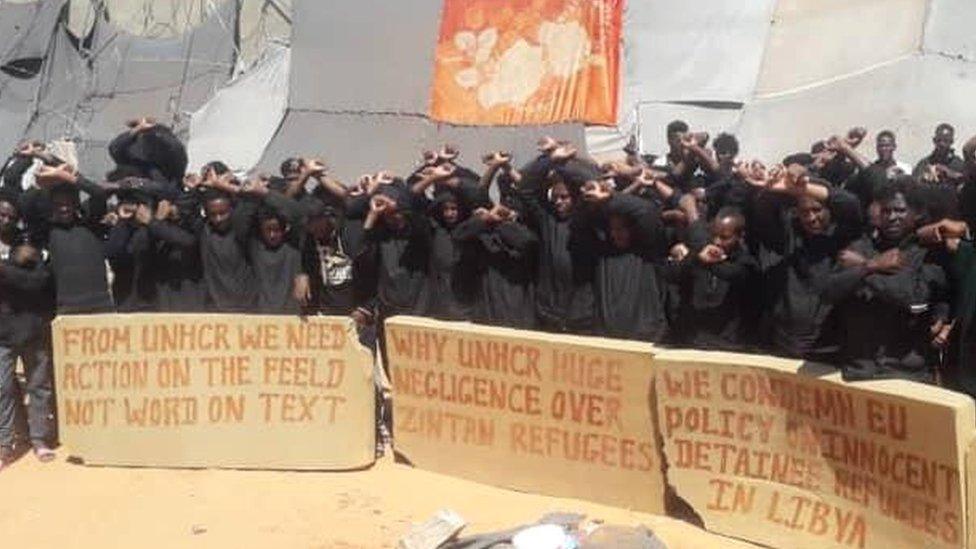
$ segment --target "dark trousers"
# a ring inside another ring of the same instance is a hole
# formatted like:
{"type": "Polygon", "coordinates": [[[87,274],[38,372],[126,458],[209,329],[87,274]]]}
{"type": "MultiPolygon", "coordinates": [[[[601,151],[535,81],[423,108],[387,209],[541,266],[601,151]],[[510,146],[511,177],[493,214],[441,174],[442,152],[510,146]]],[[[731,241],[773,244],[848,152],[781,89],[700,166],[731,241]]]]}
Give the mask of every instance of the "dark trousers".
{"type": "Polygon", "coordinates": [[[55,409],[53,371],[49,342],[44,337],[18,346],[0,346],[0,446],[12,446],[18,430],[26,423],[30,441],[52,445],[56,436],[55,409]],[[15,375],[16,362],[18,358],[23,361],[26,377],[26,392],[28,403],[25,410],[22,393],[15,375]]]}

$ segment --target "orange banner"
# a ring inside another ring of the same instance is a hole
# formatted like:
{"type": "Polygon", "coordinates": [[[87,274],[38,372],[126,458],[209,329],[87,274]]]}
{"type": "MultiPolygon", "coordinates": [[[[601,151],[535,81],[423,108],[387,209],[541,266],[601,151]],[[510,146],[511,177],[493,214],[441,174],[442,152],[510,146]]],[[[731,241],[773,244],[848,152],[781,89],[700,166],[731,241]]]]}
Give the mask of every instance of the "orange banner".
{"type": "Polygon", "coordinates": [[[574,121],[611,125],[616,122],[618,90],[619,54],[623,0],[445,0],[436,54],[430,113],[431,119],[458,124],[493,125],[541,124],[574,121]]]}

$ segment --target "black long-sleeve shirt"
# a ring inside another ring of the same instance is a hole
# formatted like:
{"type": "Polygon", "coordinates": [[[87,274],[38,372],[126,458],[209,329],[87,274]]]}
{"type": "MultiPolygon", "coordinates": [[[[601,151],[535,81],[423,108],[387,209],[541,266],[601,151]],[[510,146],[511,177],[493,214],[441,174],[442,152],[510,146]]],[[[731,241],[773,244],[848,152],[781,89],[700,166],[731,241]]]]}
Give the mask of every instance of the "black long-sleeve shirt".
{"type": "Polygon", "coordinates": [[[354,262],[354,278],[357,306],[375,301],[383,318],[399,314],[426,315],[428,304],[428,270],[430,263],[430,227],[426,219],[415,212],[407,212],[407,224],[399,231],[390,230],[382,222],[364,232],[364,244],[354,262]]]}
{"type": "Polygon", "coordinates": [[[298,202],[276,192],[271,192],[263,200],[264,204],[285,218],[289,226],[289,232],[285,242],[275,248],[268,247],[254,231],[249,244],[249,256],[255,279],[256,295],[256,312],[267,314],[300,314],[301,306],[294,297],[293,289],[296,276],[302,272],[302,262],[301,251],[303,243],[304,227],[303,212],[298,202]]]}
{"type": "Polygon", "coordinates": [[[454,238],[456,228],[452,229],[432,220],[431,250],[429,274],[429,288],[427,292],[429,300],[427,313],[436,318],[447,320],[469,320],[473,314],[476,290],[469,263],[470,257],[466,257],[464,246],[454,238]]]}
{"type": "MultiPolygon", "coordinates": [[[[837,302],[844,335],[841,348],[841,357],[845,379],[856,380],[896,377],[925,382],[933,381],[933,370],[938,361],[930,329],[936,320],[947,320],[949,315],[947,278],[944,270],[927,259],[928,251],[910,241],[899,246],[905,266],[893,274],[870,273],[863,267],[848,268],[836,267],[829,279],[827,294],[830,300],[837,302]]],[[[888,249],[867,236],[851,244],[850,249],[870,260],[888,249]]]]}
{"type": "Polygon", "coordinates": [[[203,222],[194,212],[180,212],[187,220],[182,224],[169,221],[154,220],[149,223],[148,230],[153,240],[152,269],[155,273],[157,306],[159,311],[168,312],[200,312],[205,310],[205,293],[198,236],[203,222]]]}
{"type": "Polygon", "coordinates": [[[591,231],[573,231],[572,216],[560,220],[547,197],[546,178],[551,170],[556,170],[561,180],[566,182],[575,200],[579,200],[578,187],[596,175],[588,165],[578,162],[555,164],[543,154],[521,169],[522,179],[518,186],[521,209],[527,225],[537,234],[539,243],[535,292],[537,317],[544,328],[580,333],[592,331],[596,316],[593,286],[595,261],[594,242],[591,231]]]}
{"type": "Polygon", "coordinates": [[[199,248],[206,299],[207,309],[218,312],[247,312],[253,310],[256,300],[256,290],[253,272],[248,257],[248,247],[252,231],[252,219],[256,204],[250,200],[239,200],[234,207],[230,227],[224,232],[215,231],[208,223],[204,225],[199,235],[199,248]]]}
{"type": "Polygon", "coordinates": [[[807,235],[800,229],[790,198],[770,193],[763,193],[756,197],[753,229],[762,244],[762,263],[764,270],[763,330],[766,342],[773,353],[791,357],[827,360],[832,358],[839,345],[834,303],[824,297],[828,277],[835,264],[837,254],[859,235],[861,224],[861,210],[857,199],[851,193],[830,187],[826,206],[831,213],[832,223],[822,235],[807,235]]]}
{"type": "Polygon", "coordinates": [[[10,260],[0,261],[0,347],[16,347],[49,335],[49,324],[54,312],[53,287],[49,268],[42,263],[30,268],[17,266],[10,260]]]}
{"type": "Polygon", "coordinates": [[[138,225],[132,220],[118,222],[109,232],[105,246],[106,255],[113,272],[112,291],[118,312],[145,312],[157,310],[157,294],[156,271],[153,267],[154,243],[148,227],[138,225]]]}
{"type": "Polygon", "coordinates": [[[50,255],[50,265],[56,290],[57,310],[59,314],[77,314],[107,312],[115,309],[109,292],[105,266],[106,256],[102,237],[105,230],[100,221],[107,211],[107,194],[98,186],[79,176],[77,187],[88,195],[88,200],[79,211],[80,217],[68,224],[53,224],[50,219],[51,211],[50,195],[47,190],[36,189],[26,192],[21,198],[21,210],[28,223],[28,231],[36,241],[45,243],[50,255]]]}
{"type": "Polygon", "coordinates": [[[678,284],[679,304],[675,322],[670,331],[674,343],[701,349],[718,350],[746,350],[751,344],[751,331],[757,310],[755,306],[759,267],[758,262],[743,247],[722,262],[713,264],[702,263],[698,258],[698,250],[693,250],[683,261],[667,266],[667,275],[678,284]]]}
{"type": "Polygon", "coordinates": [[[467,252],[474,262],[473,273],[479,289],[474,308],[474,319],[489,324],[531,329],[535,324],[535,310],[532,284],[534,279],[537,238],[526,226],[514,221],[507,221],[491,226],[478,217],[471,217],[456,228],[453,235],[454,239],[469,248],[467,252]]]}
{"type": "Polygon", "coordinates": [[[663,263],[666,241],[657,206],[652,202],[619,193],[611,196],[596,217],[579,211],[573,222],[582,224],[579,230],[589,227],[597,241],[594,287],[597,316],[603,332],[610,337],[659,342],[666,330],[666,318],[660,268],[663,263]],[[616,215],[628,220],[631,226],[632,244],[628,250],[617,249],[611,242],[606,219],[611,215],[616,215]]]}

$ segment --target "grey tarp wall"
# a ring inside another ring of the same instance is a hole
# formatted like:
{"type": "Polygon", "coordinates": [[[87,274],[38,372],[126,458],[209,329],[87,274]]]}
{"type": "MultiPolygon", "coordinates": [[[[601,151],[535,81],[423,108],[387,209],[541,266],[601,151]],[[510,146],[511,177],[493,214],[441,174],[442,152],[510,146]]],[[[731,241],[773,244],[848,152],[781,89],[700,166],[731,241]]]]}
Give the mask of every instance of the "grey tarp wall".
{"type": "Polygon", "coordinates": [[[4,158],[7,153],[12,150],[21,138],[31,119],[43,78],[42,73],[22,70],[17,62],[27,59],[46,58],[52,46],[54,30],[67,0],[61,0],[24,4],[0,3],[0,66],[4,67],[0,75],[0,158],[4,158]]]}
{"type": "Polygon", "coordinates": [[[439,31],[441,0],[365,0],[354,2],[325,2],[313,0],[295,0],[294,5],[289,110],[280,129],[268,147],[259,168],[273,172],[283,158],[292,154],[321,156],[332,166],[337,177],[349,182],[364,173],[388,168],[402,174],[414,166],[423,148],[435,148],[446,142],[458,145],[465,154],[460,162],[478,169],[480,153],[492,149],[511,150],[519,161],[528,160],[542,132],[583,143],[583,127],[580,123],[537,127],[462,127],[433,123],[426,117],[433,66],[433,53],[439,31]]]}
{"type": "MultiPolygon", "coordinates": [[[[453,140],[466,149],[465,163],[476,166],[478,153],[493,147],[512,149],[522,159],[530,155],[539,132],[583,142],[583,126],[576,124],[530,128],[462,128],[431,123],[426,114],[442,0],[365,0],[354,2],[263,0],[47,0],[31,3],[0,2],[0,65],[39,56],[45,60],[38,75],[0,73],[0,147],[7,151],[22,135],[76,140],[84,170],[97,174],[109,165],[104,146],[130,116],[152,113],[186,135],[190,113],[206,104],[210,131],[197,134],[204,140],[189,147],[201,158],[224,154],[216,144],[229,127],[241,146],[233,163],[247,164],[262,149],[260,168],[273,170],[286,154],[323,155],[343,179],[383,167],[401,171],[411,168],[419,150],[453,140]],[[278,81],[266,111],[248,121],[227,105],[236,94],[248,94],[250,75],[235,79],[223,99],[214,93],[244,68],[242,49],[264,49],[290,19],[294,21],[286,114],[279,114],[284,83],[278,81]],[[69,35],[65,13],[75,16],[69,35]],[[282,119],[272,136],[273,120],[282,119]]],[[[616,127],[588,129],[585,140],[590,153],[618,152],[630,134],[637,134],[646,153],[664,150],[664,124],[681,117],[714,134],[725,129],[740,134],[744,154],[774,159],[857,123],[876,131],[888,126],[899,132],[901,158],[911,161],[928,152],[931,129],[942,120],[955,121],[962,137],[976,130],[970,99],[976,51],[976,1],[963,0],[711,0],[681,4],[659,0],[628,1],[625,13],[620,113],[616,127]]]]}
{"type": "Polygon", "coordinates": [[[186,114],[196,109],[211,97],[233,72],[235,24],[238,6],[234,0],[225,0],[210,12],[204,23],[175,38],[145,38],[133,35],[113,25],[104,15],[96,21],[92,31],[90,48],[77,48],[69,37],[66,26],[61,23],[55,33],[55,46],[51,52],[37,114],[26,132],[29,137],[42,139],[67,138],[77,141],[81,169],[97,177],[112,167],[106,146],[123,128],[126,120],[143,115],[152,116],[179,129],[187,123],[186,114]]]}
{"type": "MultiPolygon", "coordinates": [[[[873,135],[883,129],[893,129],[899,136],[899,158],[913,162],[930,151],[932,129],[943,120],[956,124],[960,139],[976,133],[976,109],[971,108],[976,54],[976,3],[971,0],[774,0],[746,3],[735,0],[706,0],[681,6],[663,2],[629,2],[625,22],[623,110],[617,128],[588,128],[588,148],[595,152],[618,152],[630,134],[638,135],[644,152],[661,153],[666,149],[664,127],[670,120],[681,118],[713,134],[727,130],[739,135],[743,154],[773,160],[799,150],[807,150],[814,141],[845,131],[852,125],[866,125],[873,135]],[[700,25],[687,17],[707,13],[700,25]],[[733,21],[728,29],[721,27],[721,21],[733,21]],[[659,13],[665,4],[672,13],[659,13]]],[[[873,154],[869,143],[863,152],[873,154]]]]}

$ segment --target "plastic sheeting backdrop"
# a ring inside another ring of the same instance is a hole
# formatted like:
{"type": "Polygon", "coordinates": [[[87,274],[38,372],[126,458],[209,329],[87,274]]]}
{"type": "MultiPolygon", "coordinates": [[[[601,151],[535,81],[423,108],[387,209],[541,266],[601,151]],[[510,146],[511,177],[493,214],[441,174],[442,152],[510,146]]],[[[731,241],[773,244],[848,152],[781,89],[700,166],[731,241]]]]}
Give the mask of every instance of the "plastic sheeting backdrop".
{"type": "MultiPolygon", "coordinates": [[[[932,127],[944,120],[955,122],[964,136],[976,122],[976,113],[967,108],[976,57],[976,39],[970,31],[976,21],[976,5],[969,0],[761,0],[745,4],[732,0],[707,0],[682,7],[658,0],[628,2],[624,18],[623,77],[617,127],[590,130],[590,151],[619,150],[631,132],[639,134],[644,151],[661,152],[664,147],[663,125],[681,116],[714,134],[723,129],[740,133],[744,154],[776,158],[856,123],[878,130],[889,125],[899,133],[902,158],[910,160],[927,153],[932,127]]],[[[512,149],[524,160],[539,132],[550,132],[581,141],[582,125],[472,129],[432,123],[426,118],[442,0],[333,2],[295,1],[288,111],[272,140],[268,134],[271,123],[242,130],[236,139],[247,140],[250,151],[270,142],[259,165],[272,170],[287,153],[326,155],[343,179],[382,167],[409,169],[418,151],[456,138],[469,141],[473,155],[493,146],[512,149]]],[[[104,147],[128,117],[150,113],[185,130],[188,118],[183,115],[202,106],[232,75],[240,38],[236,13],[251,0],[228,0],[209,10],[206,19],[187,33],[171,38],[142,38],[120,30],[103,16],[95,18],[90,34],[76,39],[64,26],[67,0],[48,0],[32,4],[0,3],[0,122],[5,127],[0,146],[8,151],[22,135],[77,140],[83,169],[95,175],[109,167],[104,147]]]]}

